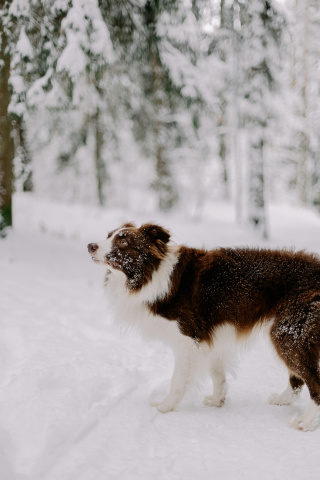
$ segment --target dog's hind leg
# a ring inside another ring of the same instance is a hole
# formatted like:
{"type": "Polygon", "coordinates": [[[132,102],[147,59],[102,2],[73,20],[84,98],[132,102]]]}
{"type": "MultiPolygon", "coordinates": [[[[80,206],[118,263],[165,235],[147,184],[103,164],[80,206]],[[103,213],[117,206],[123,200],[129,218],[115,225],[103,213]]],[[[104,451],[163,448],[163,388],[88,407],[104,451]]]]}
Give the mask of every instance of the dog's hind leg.
{"type": "Polygon", "coordinates": [[[310,431],[315,429],[319,423],[320,411],[320,380],[319,355],[315,356],[312,348],[309,351],[302,367],[300,365],[300,374],[304,376],[304,379],[310,393],[310,401],[306,410],[302,416],[294,416],[290,422],[290,426],[297,429],[305,431],[310,431]]]}
{"type": "Polygon", "coordinates": [[[269,398],[269,405],[278,405],[280,406],[285,405],[289,405],[293,402],[298,399],[301,392],[304,381],[293,374],[290,374],[289,383],[286,389],[280,394],[274,393],[269,398]]]}
{"type": "Polygon", "coordinates": [[[182,346],[178,349],[176,349],[175,356],[175,364],[173,374],[171,381],[171,385],[170,390],[168,394],[163,401],[159,404],[153,404],[160,412],[165,413],[175,409],[177,405],[182,399],[185,393],[190,379],[190,375],[192,358],[192,350],[193,346],[187,345],[182,346]]]}
{"type": "Polygon", "coordinates": [[[311,399],[308,407],[306,411],[301,417],[295,415],[289,424],[294,428],[306,431],[312,430],[318,425],[320,413],[320,369],[319,365],[320,353],[320,310],[318,304],[310,303],[302,305],[298,310],[295,306],[293,314],[289,311],[282,313],[281,318],[276,319],[270,334],[279,356],[286,364],[290,371],[294,374],[295,378],[302,379],[308,387],[311,399]]]}
{"type": "Polygon", "coordinates": [[[296,429],[306,431],[310,431],[314,430],[317,426],[319,422],[320,412],[320,405],[316,403],[313,399],[310,399],[309,404],[306,410],[302,416],[294,416],[290,421],[290,426],[296,429]]]}

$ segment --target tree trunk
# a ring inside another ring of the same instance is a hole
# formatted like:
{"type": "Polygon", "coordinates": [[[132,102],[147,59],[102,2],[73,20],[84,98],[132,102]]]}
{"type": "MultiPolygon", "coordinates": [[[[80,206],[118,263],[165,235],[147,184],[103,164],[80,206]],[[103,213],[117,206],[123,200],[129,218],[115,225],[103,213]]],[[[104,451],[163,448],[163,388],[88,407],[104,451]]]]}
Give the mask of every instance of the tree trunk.
{"type": "MultiPolygon", "coordinates": [[[[223,190],[224,198],[229,199],[228,177],[227,162],[227,138],[226,133],[220,133],[219,136],[219,154],[221,162],[222,168],[222,174],[223,190]]],[[[225,109],[226,107],[224,103],[222,103],[221,108],[222,111],[218,126],[223,129],[225,128],[225,109]]]]}
{"type": "Polygon", "coordinates": [[[33,179],[31,158],[26,137],[26,132],[25,123],[22,117],[19,117],[14,120],[12,125],[13,129],[14,144],[15,156],[15,181],[16,189],[25,192],[29,192],[33,191],[33,179]]]}
{"type": "Polygon", "coordinates": [[[0,32],[1,38],[0,61],[0,236],[5,236],[7,228],[12,226],[12,194],[13,172],[13,168],[14,148],[12,136],[12,125],[11,120],[8,114],[8,106],[10,102],[10,92],[8,83],[10,72],[10,56],[7,51],[7,39],[0,16],[0,32]]]}
{"type": "Polygon", "coordinates": [[[241,121],[239,102],[238,102],[240,95],[239,74],[241,67],[240,55],[241,51],[240,44],[240,7],[238,1],[233,2],[232,17],[232,39],[231,62],[232,94],[232,105],[231,109],[232,115],[231,143],[232,147],[232,153],[235,175],[235,190],[234,194],[235,202],[236,218],[238,223],[242,223],[243,219],[243,189],[242,166],[242,159],[239,153],[239,134],[240,128],[244,126],[241,121]]]}
{"type": "Polygon", "coordinates": [[[303,5],[304,25],[304,32],[303,65],[303,71],[302,100],[302,105],[303,129],[301,133],[301,143],[299,164],[298,181],[300,199],[302,203],[307,204],[307,176],[309,152],[309,143],[308,120],[308,97],[309,75],[309,70],[308,59],[309,55],[308,44],[309,39],[308,38],[309,11],[307,2],[303,5]]]}
{"type": "Polygon", "coordinates": [[[162,87],[161,75],[163,75],[156,45],[152,45],[151,52],[151,59],[152,97],[154,120],[153,136],[154,140],[154,150],[155,154],[157,179],[154,184],[159,196],[159,209],[165,211],[171,209],[176,200],[176,196],[174,192],[173,180],[171,174],[168,161],[164,139],[166,138],[165,128],[160,118],[161,117],[162,103],[161,87],[162,87]]]}
{"type": "Polygon", "coordinates": [[[100,123],[101,120],[100,115],[100,111],[98,107],[93,119],[94,126],[95,144],[95,153],[94,151],[95,161],[96,177],[98,198],[100,206],[105,206],[105,201],[104,188],[106,181],[106,171],[104,163],[102,158],[103,136],[103,132],[100,123]]]}
{"type": "Polygon", "coordinates": [[[155,162],[156,179],[153,183],[153,187],[158,193],[160,210],[170,210],[177,200],[177,195],[174,184],[169,163],[166,144],[168,136],[167,128],[162,118],[163,114],[167,107],[166,79],[163,67],[162,67],[158,49],[158,37],[156,31],[156,25],[159,12],[159,4],[156,2],[147,1],[145,7],[145,19],[148,30],[148,57],[150,72],[150,82],[148,94],[152,105],[152,118],[150,118],[152,137],[152,152],[155,162]]]}
{"type": "MultiPolygon", "coordinates": [[[[219,154],[221,162],[222,168],[222,177],[224,192],[224,197],[229,199],[229,182],[227,164],[227,138],[226,131],[228,122],[227,113],[227,102],[224,97],[225,93],[223,91],[222,97],[220,101],[220,113],[218,123],[219,130],[223,133],[219,133],[219,154]]],[[[220,34],[224,40],[225,44],[225,38],[229,37],[231,28],[230,21],[230,6],[226,6],[225,0],[220,0],[220,28],[221,32],[220,34]]],[[[220,57],[223,62],[227,62],[227,54],[225,48],[227,47],[222,46],[221,50],[220,57]]]]}
{"type": "Polygon", "coordinates": [[[249,181],[249,208],[248,215],[249,223],[261,232],[263,238],[268,238],[265,208],[265,188],[264,165],[264,142],[262,137],[259,142],[251,142],[250,149],[251,156],[250,160],[249,181]]]}

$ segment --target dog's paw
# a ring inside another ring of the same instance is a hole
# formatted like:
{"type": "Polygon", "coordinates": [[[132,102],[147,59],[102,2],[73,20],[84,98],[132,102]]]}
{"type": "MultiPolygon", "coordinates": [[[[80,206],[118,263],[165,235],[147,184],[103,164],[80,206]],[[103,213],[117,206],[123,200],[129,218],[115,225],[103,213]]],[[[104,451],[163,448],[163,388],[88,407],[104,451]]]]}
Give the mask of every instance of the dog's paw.
{"type": "Polygon", "coordinates": [[[213,395],[205,397],[205,398],[203,402],[204,405],[210,407],[221,407],[225,402],[225,396],[219,397],[217,397],[213,395]]]}
{"type": "Polygon", "coordinates": [[[164,402],[156,405],[155,405],[159,412],[163,413],[167,413],[174,410],[175,406],[164,402]]]}
{"type": "Polygon", "coordinates": [[[268,402],[271,405],[275,405],[279,406],[290,405],[292,402],[292,395],[291,397],[280,394],[275,393],[270,395],[268,402]]]}
{"type": "Polygon", "coordinates": [[[151,400],[153,401],[149,401],[149,405],[156,408],[162,413],[166,413],[170,411],[174,410],[175,406],[171,405],[173,404],[168,402],[163,401],[159,401],[151,400]]]}
{"type": "Polygon", "coordinates": [[[315,418],[311,419],[304,419],[303,416],[299,417],[300,416],[295,416],[293,417],[292,417],[289,423],[290,427],[302,431],[313,431],[316,427],[319,421],[315,418]]]}

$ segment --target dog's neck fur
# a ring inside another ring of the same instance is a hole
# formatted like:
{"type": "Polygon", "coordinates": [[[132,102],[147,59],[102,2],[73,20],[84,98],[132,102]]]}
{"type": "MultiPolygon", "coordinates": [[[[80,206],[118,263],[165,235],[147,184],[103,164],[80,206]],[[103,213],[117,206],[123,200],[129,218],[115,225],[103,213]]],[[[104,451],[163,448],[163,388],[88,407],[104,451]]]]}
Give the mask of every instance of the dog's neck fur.
{"type": "Polygon", "coordinates": [[[157,270],[153,273],[151,281],[145,285],[137,292],[132,294],[138,302],[145,303],[152,303],[165,297],[169,293],[171,282],[171,276],[179,259],[179,247],[173,244],[167,246],[168,248],[167,253],[161,261],[157,270]]]}
{"type": "Polygon", "coordinates": [[[137,291],[131,290],[126,287],[126,277],[121,271],[108,268],[109,273],[106,274],[105,285],[107,295],[109,288],[114,294],[116,290],[129,296],[132,302],[136,304],[143,304],[152,303],[165,297],[170,292],[171,278],[172,274],[179,259],[179,253],[180,247],[174,244],[169,244],[167,248],[167,253],[160,263],[158,269],[153,272],[152,279],[137,291]]]}

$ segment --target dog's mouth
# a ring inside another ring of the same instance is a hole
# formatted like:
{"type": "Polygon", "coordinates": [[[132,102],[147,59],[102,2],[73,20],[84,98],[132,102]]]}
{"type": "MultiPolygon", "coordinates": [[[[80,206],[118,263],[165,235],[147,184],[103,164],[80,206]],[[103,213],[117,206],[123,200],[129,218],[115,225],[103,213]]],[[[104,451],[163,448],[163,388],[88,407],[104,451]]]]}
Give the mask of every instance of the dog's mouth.
{"type": "Polygon", "coordinates": [[[91,258],[93,262],[97,264],[101,264],[106,263],[96,257],[92,255],[91,258]]]}
{"type": "Polygon", "coordinates": [[[111,267],[115,269],[121,269],[121,265],[117,261],[106,258],[106,259],[105,263],[111,267]]]}
{"type": "Polygon", "coordinates": [[[93,254],[91,257],[92,261],[97,264],[111,267],[112,269],[116,269],[121,270],[122,268],[120,263],[116,260],[112,258],[112,259],[106,257],[102,259],[97,257],[93,254]]]}

